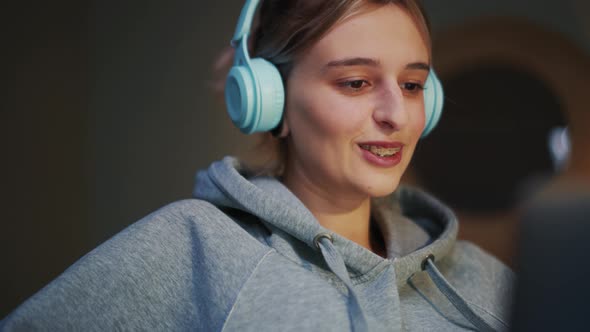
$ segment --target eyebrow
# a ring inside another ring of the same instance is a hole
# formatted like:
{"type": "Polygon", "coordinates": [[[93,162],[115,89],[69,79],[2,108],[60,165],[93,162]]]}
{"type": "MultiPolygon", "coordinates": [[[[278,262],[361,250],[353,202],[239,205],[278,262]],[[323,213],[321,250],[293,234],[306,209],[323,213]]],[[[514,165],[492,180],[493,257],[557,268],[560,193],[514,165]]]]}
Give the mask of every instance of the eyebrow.
{"type": "Polygon", "coordinates": [[[405,68],[408,69],[417,70],[421,70],[430,71],[431,69],[430,65],[426,63],[422,62],[414,62],[416,63],[411,63],[406,65],[405,68]]]}
{"type": "MultiPolygon", "coordinates": [[[[354,57],[355,58],[350,58],[339,60],[330,61],[322,67],[321,71],[324,72],[328,71],[330,69],[338,67],[359,66],[380,67],[381,65],[380,61],[375,59],[370,58],[354,57]]],[[[427,63],[421,62],[413,62],[415,63],[410,63],[405,66],[405,69],[430,71],[430,67],[427,63]]]]}

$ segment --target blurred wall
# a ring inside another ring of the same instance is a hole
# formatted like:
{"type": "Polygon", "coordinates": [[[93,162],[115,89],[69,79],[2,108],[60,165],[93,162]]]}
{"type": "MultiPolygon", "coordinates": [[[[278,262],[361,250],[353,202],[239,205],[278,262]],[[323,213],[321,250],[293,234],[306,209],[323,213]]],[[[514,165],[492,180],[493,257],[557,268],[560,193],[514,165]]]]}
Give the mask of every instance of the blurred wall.
{"type": "MultiPolygon", "coordinates": [[[[229,43],[242,2],[237,0],[220,2],[205,1],[95,1],[83,4],[63,0],[44,4],[23,3],[2,11],[5,34],[10,37],[3,49],[10,59],[2,61],[8,78],[7,98],[2,99],[3,137],[2,177],[5,184],[1,235],[0,317],[38,290],[85,253],[131,223],[168,202],[190,196],[195,170],[224,155],[235,153],[252,142],[231,126],[222,106],[215,101],[210,89],[211,67],[219,50],[229,43]]],[[[483,16],[505,15],[532,20],[563,34],[590,52],[587,30],[590,15],[579,8],[589,8],[580,1],[517,1],[442,1],[428,0],[426,4],[436,33],[451,26],[483,16]]]]}
{"type": "Polygon", "coordinates": [[[92,11],[90,26],[92,56],[91,67],[93,82],[89,103],[87,164],[91,202],[88,218],[91,240],[98,243],[128,224],[160,206],[173,200],[190,196],[194,171],[239,148],[242,137],[232,126],[222,104],[216,102],[212,94],[212,65],[220,50],[229,44],[240,8],[240,1],[224,2],[179,1],[163,4],[157,1],[96,2],[92,11]]]}
{"type": "Polygon", "coordinates": [[[450,27],[464,24],[466,22],[483,19],[491,16],[510,17],[525,19],[560,33],[569,38],[590,53],[590,27],[588,21],[590,14],[590,7],[586,0],[574,0],[554,1],[542,0],[538,1],[532,0],[521,0],[517,1],[505,0],[494,0],[480,1],[458,0],[439,1],[435,0],[422,0],[425,6],[436,34],[450,27]]]}
{"type": "Polygon", "coordinates": [[[190,197],[195,171],[208,163],[250,144],[230,124],[224,110],[211,94],[212,65],[219,51],[229,44],[242,1],[224,2],[181,1],[96,1],[85,3],[61,0],[48,3],[22,2],[2,11],[4,32],[9,37],[2,51],[10,57],[2,64],[8,77],[6,95],[2,100],[3,129],[2,184],[8,184],[2,204],[3,215],[1,232],[0,317],[38,290],[84,254],[128,225],[150,212],[174,200],[190,197]]]}
{"type": "Polygon", "coordinates": [[[561,182],[584,181],[590,187],[590,159],[586,153],[590,138],[586,129],[590,122],[587,103],[587,87],[590,83],[590,35],[587,23],[590,16],[590,6],[579,1],[550,2],[526,1],[499,1],[475,2],[453,0],[445,2],[425,1],[434,27],[434,65],[446,88],[445,113],[436,131],[418,147],[410,171],[417,171],[413,180],[452,206],[461,221],[459,237],[474,242],[514,267],[514,251],[519,237],[517,221],[520,217],[522,203],[537,193],[561,182]],[[548,144],[549,129],[568,124],[572,145],[569,165],[558,173],[553,169],[548,144]]]}
{"type": "Polygon", "coordinates": [[[86,215],[89,207],[88,190],[90,183],[85,173],[85,153],[88,148],[87,115],[88,87],[90,80],[88,73],[87,25],[86,8],[84,3],[55,1],[34,3],[22,2],[4,6],[0,13],[1,56],[0,67],[2,78],[0,124],[0,181],[2,193],[0,223],[0,317],[56,276],[92,246],[88,239],[86,215]]]}

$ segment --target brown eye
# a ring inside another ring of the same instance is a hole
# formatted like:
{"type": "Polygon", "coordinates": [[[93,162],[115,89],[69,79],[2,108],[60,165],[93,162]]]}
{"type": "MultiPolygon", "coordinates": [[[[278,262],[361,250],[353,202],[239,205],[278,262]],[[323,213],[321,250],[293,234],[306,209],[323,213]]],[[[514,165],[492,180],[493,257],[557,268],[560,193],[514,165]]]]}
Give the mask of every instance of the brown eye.
{"type": "Polygon", "coordinates": [[[410,82],[406,82],[401,84],[401,88],[410,92],[418,92],[421,90],[423,90],[423,86],[421,84],[417,83],[410,82]]]}
{"type": "Polygon", "coordinates": [[[356,80],[358,81],[352,81],[349,86],[354,89],[359,89],[363,87],[364,83],[364,81],[360,80],[356,80]]]}
{"type": "Polygon", "coordinates": [[[366,80],[350,80],[352,81],[347,81],[340,83],[340,86],[347,88],[356,92],[357,91],[359,91],[369,84],[368,83],[366,80]]]}

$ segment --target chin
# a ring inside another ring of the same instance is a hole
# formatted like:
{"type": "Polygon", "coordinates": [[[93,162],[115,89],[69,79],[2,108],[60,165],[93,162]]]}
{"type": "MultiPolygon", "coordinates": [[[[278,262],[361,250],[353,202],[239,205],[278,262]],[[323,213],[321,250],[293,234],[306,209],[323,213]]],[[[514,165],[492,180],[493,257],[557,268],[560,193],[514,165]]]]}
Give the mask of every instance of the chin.
{"type": "Polygon", "coordinates": [[[382,179],[376,178],[371,181],[366,182],[368,186],[365,187],[367,192],[368,196],[377,198],[378,197],[382,197],[387,196],[394,192],[398,188],[400,180],[399,177],[393,177],[389,176],[389,177],[382,179]]]}

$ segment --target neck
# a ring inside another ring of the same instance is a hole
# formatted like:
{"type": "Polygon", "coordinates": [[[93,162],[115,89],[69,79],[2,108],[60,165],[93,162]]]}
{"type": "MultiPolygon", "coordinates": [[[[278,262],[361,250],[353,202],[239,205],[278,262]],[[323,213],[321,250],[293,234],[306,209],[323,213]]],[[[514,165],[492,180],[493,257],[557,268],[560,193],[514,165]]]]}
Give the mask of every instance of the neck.
{"type": "Polygon", "coordinates": [[[370,216],[371,204],[370,197],[359,195],[342,195],[342,191],[336,190],[325,190],[316,185],[313,181],[300,174],[294,174],[287,169],[283,180],[285,186],[291,190],[313,214],[322,226],[368,249],[376,253],[381,254],[381,249],[376,245],[375,236],[371,237],[370,216]]]}

